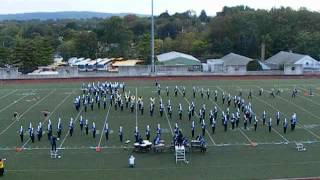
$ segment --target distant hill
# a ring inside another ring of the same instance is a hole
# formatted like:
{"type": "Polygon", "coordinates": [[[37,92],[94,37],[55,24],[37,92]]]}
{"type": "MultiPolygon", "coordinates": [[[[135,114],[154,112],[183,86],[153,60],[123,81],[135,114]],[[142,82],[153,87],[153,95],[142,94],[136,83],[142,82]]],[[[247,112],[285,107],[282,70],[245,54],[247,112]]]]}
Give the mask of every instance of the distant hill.
{"type": "MultiPolygon", "coordinates": [[[[67,11],[65,12],[41,12],[29,13],[9,14],[0,14],[0,21],[7,20],[31,20],[35,19],[40,20],[45,20],[70,19],[88,19],[96,17],[97,18],[109,18],[113,16],[118,16],[122,17],[132,13],[102,13],[98,12],[80,11],[67,11]]],[[[145,16],[143,15],[138,15],[137,13],[137,16],[145,16]]]]}

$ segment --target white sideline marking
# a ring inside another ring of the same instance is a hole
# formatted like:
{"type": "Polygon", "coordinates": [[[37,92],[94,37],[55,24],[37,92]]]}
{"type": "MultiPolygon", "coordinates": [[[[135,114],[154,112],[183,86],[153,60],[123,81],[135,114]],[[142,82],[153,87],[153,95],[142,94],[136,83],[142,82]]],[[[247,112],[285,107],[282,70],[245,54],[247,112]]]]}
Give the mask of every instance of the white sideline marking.
{"type": "MultiPolygon", "coordinates": [[[[308,140],[310,141],[297,141],[286,143],[288,142],[256,142],[257,145],[295,145],[296,143],[309,144],[316,144],[320,143],[320,141],[312,141],[308,140]]],[[[208,145],[208,147],[215,147],[234,146],[252,146],[252,144],[248,143],[219,143],[221,144],[212,145],[208,145]]],[[[85,150],[94,149],[97,147],[92,146],[86,147],[88,146],[77,146],[71,147],[67,146],[69,147],[60,147],[56,149],[63,150],[85,150]]],[[[99,148],[103,149],[131,149],[134,147],[112,146],[104,146],[99,148]]],[[[49,150],[52,148],[50,147],[36,147],[32,148],[30,147],[26,148],[25,146],[24,150],[30,150],[28,151],[37,150],[49,150]]],[[[16,148],[18,147],[0,147],[0,151],[16,151],[16,148]]],[[[165,146],[166,148],[170,148],[170,146],[165,146]]]]}
{"type": "Polygon", "coordinates": [[[272,180],[300,180],[298,179],[303,180],[313,180],[320,179],[320,176],[316,177],[303,177],[291,178],[287,178],[273,179],[269,179],[272,180]]]}
{"type": "MultiPolygon", "coordinates": [[[[71,93],[62,100],[54,109],[49,115],[42,123],[44,126],[45,124],[49,119],[52,115],[53,114],[54,114],[57,109],[69,98],[74,91],[71,93]]],[[[30,141],[31,139],[29,138],[22,146],[21,148],[23,149],[30,141]]]]}
{"type": "Polygon", "coordinates": [[[20,118],[16,118],[16,120],[15,120],[7,127],[2,131],[1,131],[0,135],[4,134],[8,129],[18,121],[22,118],[21,117],[23,117],[23,115],[30,111],[33,107],[37,105],[49,96],[55,91],[57,90],[55,89],[53,90],[41,99],[35,103],[31,106],[18,117],[20,118]]]}
{"type": "MultiPolygon", "coordinates": [[[[256,167],[258,166],[261,170],[261,167],[265,167],[266,166],[271,167],[279,166],[279,168],[283,166],[287,165],[287,162],[270,162],[266,163],[257,163],[235,164],[228,164],[224,165],[218,164],[206,166],[199,166],[195,167],[187,166],[175,166],[169,167],[171,166],[157,167],[139,167],[135,168],[135,172],[140,171],[149,171],[172,170],[182,170],[180,169],[189,170],[190,168],[190,172],[191,172],[196,169],[196,171],[201,170],[205,168],[210,169],[215,169],[220,168],[229,169],[241,167],[243,168],[244,166],[247,168],[256,167]]],[[[75,172],[73,173],[82,172],[99,172],[97,171],[103,172],[112,171],[119,172],[119,170],[122,170],[126,168],[121,167],[123,168],[95,168],[87,169],[89,168],[84,169],[78,168],[71,168],[65,169],[67,168],[53,169],[38,169],[40,168],[34,169],[11,169],[5,170],[11,173],[18,173],[35,172],[39,173],[66,172],[75,172]]],[[[300,161],[296,162],[292,162],[289,164],[294,165],[300,165],[319,164],[320,162],[320,161],[300,161]]]]}
{"type": "Polygon", "coordinates": [[[108,118],[111,107],[110,103],[109,106],[105,119],[104,124],[101,131],[101,134],[97,148],[98,146],[100,148],[101,143],[102,139],[104,132],[103,134],[105,126],[108,121],[108,118]]]}
{"type": "Polygon", "coordinates": [[[12,91],[9,93],[5,95],[0,97],[0,100],[18,91],[18,89],[14,89],[16,90],[12,91]]]}
{"type": "MultiPolygon", "coordinates": [[[[215,141],[213,139],[207,129],[205,129],[205,130],[209,137],[211,141],[214,145],[216,145],[215,141]]],[[[183,97],[187,103],[190,105],[190,104],[189,100],[185,97],[183,97]]],[[[180,89],[179,87],[178,90],[181,96],[182,95],[183,96],[183,94],[180,89]]],[[[196,113],[195,115],[199,118],[198,114],[196,113]]]]}
{"type": "MultiPolygon", "coordinates": [[[[320,139],[320,136],[319,136],[313,132],[304,127],[304,124],[303,124],[299,122],[298,122],[297,126],[302,128],[303,129],[304,129],[317,138],[320,139]],[[302,125],[299,125],[300,124],[302,125]]],[[[275,110],[280,112],[290,119],[290,115],[289,117],[286,113],[281,112],[279,109],[274,107],[270,104],[266,102],[262,101],[260,102],[262,102],[270,107],[275,110]]],[[[256,87],[261,88],[259,86],[256,87]]]]}

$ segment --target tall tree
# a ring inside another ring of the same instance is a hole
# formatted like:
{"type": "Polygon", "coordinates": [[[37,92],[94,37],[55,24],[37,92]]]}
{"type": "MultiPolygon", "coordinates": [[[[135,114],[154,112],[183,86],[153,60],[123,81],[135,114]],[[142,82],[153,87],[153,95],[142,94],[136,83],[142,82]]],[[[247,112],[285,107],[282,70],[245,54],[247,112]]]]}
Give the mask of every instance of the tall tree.
{"type": "Polygon", "coordinates": [[[199,16],[199,20],[203,23],[205,23],[209,22],[209,19],[207,15],[205,10],[202,10],[199,16]]]}

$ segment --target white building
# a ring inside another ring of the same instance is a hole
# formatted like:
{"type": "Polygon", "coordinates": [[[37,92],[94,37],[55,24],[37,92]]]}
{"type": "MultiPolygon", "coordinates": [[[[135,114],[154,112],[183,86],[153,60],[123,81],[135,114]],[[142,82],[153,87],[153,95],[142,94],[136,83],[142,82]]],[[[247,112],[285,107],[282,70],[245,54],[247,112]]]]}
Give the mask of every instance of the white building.
{"type": "Polygon", "coordinates": [[[313,58],[308,55],[299,54],[295,53],[289,52],[280,51],[280,52],[266,60],[264,63],[268,65],[271,69],[281,69],[285,66],[292,66],[297,65],[302,66],[302,67],[304,70],[309,69],[318,69],[319,67],[319,62],[313,58]]]}
{"type": "Polygon", "coordinates": [[[239,73],[245,73],[247,70],[247,66],[250,61],[252,61],[252,59],[247,57],[232,53],[229,54],[225,56],[220,59],[211,59],[207,60],[207,65],[208,63],[209,68],[208,68],[210,72],[218,72],[239,73]]]}

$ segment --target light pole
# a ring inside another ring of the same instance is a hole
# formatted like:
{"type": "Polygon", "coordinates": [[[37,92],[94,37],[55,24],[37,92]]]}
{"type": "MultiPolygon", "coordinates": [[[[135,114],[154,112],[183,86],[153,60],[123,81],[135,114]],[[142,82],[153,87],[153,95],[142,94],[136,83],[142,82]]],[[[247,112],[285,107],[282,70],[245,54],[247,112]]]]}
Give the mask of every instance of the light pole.
{"type": "Polygon", "coordinates": [[[153,0],[151,0],[151,7],[152,11],[151,20],[151,58],[152,64],[151,69],[151,73],[155,73],[155,66],[154,62],[155,64],[154,60],[155,56],[154,58],[154,17],[153,4],[153,0]]]}

